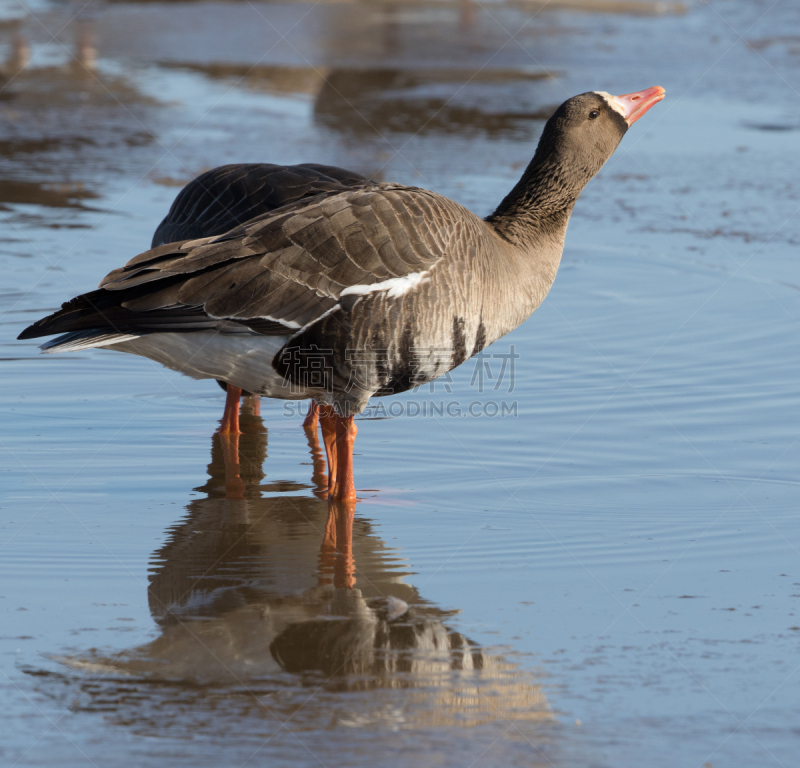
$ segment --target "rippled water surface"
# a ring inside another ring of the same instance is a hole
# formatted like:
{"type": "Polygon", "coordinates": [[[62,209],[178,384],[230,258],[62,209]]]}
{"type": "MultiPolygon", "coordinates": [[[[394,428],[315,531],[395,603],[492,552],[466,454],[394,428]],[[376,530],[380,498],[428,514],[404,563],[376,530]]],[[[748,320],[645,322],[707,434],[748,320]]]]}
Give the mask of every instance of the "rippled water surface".
{"type": "Polygon", "coordinates": [[[789,2],[586,2],[565,3],[47,3],[0,5],[0,265],[0,446],[0,698],[3,708],[0,760],[10,766],[156,765],[419,766],[794,766],[800,753],[800,532],[798,182],[800,11],[789,2]],[[15,337],[23,328],[146,247],[181,183],[226,161],[320,162],[443,192],[485,216],[517,180],[552,109],[570,95],[592,89],[623,93],[657,84],[668,97],[637,123],[575,207],[560,274],[546,302],[527,323],[432,388],[380,401],[359,422],[355,467],[360,500],[353,521],[315,495],[321,472],[297,413],[267,400],[259,417],[247,405],[239,445],[215,435],[224,397],[214,383],[190,381],[145,360],[103,350],[48,357],[15,337]]]}

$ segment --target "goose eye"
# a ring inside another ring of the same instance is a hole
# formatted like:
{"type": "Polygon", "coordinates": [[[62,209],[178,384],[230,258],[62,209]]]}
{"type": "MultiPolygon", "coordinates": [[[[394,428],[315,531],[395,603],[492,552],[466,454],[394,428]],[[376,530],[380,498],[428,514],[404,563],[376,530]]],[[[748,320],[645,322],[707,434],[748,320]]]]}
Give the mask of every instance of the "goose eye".
{"type": "Polygon", "coordinates": [[[599,110],[592,110],[589,115],[589,119],[594,119],[598,117],[600,113],[599,110]]]}

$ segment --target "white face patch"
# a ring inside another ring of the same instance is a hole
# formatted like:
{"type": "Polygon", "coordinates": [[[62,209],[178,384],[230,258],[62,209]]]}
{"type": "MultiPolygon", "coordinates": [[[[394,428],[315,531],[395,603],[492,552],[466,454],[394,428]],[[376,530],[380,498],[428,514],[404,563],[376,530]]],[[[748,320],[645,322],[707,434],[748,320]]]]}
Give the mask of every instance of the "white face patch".
{"type": "Polygon", "coordinates": [[[363,295],[377,291],[386,291],[389,298],[398,298],[425,280],[428,275],[428,271],[422,272],[412,273],[403,277],[391,278],[384,281],[368,285],[358,285],[346,287],[339,296],[354,295],[363,295]]]}
{"type": "Polygon", "coordinates": [[[625,118],[627,117],[624,107],[617,101],[616,97],[606,92],[596,91],[593,93],[595,93],[603,98],[609,106],[611,108],[625,118]]]}

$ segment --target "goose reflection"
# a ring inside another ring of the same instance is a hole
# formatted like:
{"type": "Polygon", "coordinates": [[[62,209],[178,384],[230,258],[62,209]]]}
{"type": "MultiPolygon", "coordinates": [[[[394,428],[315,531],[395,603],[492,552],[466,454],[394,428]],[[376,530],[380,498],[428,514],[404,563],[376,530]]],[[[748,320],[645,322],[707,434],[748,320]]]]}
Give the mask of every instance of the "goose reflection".
{"type": "Polygon", "coordinates": [[[548,85],[555,75],[544,71],[533,72],[510,69],[480,69],[475,66],[453,67],[434,66],[427,68],[379,65],[359,67],[320,67],[285,65],[245,65],[225,63],[164,62],[163,67],[195,72],[252,91],[313,98],[313,122],[343,135],[360,139],[381,137],[387,134],[484,136],[488,138],[508,138],[531,142],[557,106],[548,100],[548,85]],[[507,109],[509,102],[518,106],[512,110],[507,109]]]}
{"type": "MultiPolygon", "coordinates": [[[[4,128],[0,143],[0,209],[7,210],[9,206],[35,205],[50,209],[93,210],[101,195],[97,190],[99,173],[119,173],[121,159],[131,155],[132,148],[146,145],[154,141],[154,135],[144,128],[145,111],[158,105],[139,89],[133,78],[97,67],[96,25],[92,18],[78,18],[65,24],[58,37],[43,47],[32,44],[29,27],[36,30],[42,23],[26,25],[23,21],[0,23],[0,47],[7,52],[0,62],[0,119],[4,128]]],[[[52,216],[42,217],[43,226],[76,228],[87,226],[73,217],[55,223],[52,216]]],[[[27,221],[41,218],[39,213],[23,210],[15,214],[27,221]]]]}
{"type": "MultiPolygon", "coordinates": [[[[360,691],[368,694],[353,715],[354,698],[327,699],[325,716],[370,720],[378,696],[402,695],[390,709],[405,725],[470,725],[502,719],[549,720],[550,714],[542,689],[513,663],[480,647],[444,622],[453,614],[423,599],[409,582],[403,562],[375,533],[369,520],[355,514],[355,503],[329,502],[315,497],[312,491],[326,488],[323,475],[314,486],[266,479],[262,468],[267,452],[267,434],[261,418],[244,404],[240,436],[213,435],[207,483],[196,490],[202,495],[188,503],[186,516],[168,531],[168,541],[153,555],[148,590],[149,607],[160,632],[154,640],[109,658],[94,654],[61,660],[70,666],[106,678],[137,678],[141,685],[156,682],[189,687],[193,692],[192,707],[198,707],[197,686],[225,689],[230,695],[280,684],[284,693],[271,707],[289,706],[290,692],[312,685],[331,694],[360,691]]],[[[314,431],[308,431],[316,477],[324,472],[314,431]]],[[[83,688],[102,697],[105,707],[114,699],[108,684],[83,688]]],[[[130,681],[120,687],[129,692],[130,681]]]]}

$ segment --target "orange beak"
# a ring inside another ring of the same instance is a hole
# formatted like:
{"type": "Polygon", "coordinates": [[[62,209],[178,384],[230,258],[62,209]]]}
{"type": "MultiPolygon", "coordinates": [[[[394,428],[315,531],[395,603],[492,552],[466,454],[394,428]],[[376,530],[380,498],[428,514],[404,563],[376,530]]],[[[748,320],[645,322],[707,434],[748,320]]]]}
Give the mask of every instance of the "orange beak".
{"type": "Polygon", "coordinates": [[[641,91],[619,96],[612,97],[613,104],[618,107],[622,114],[627,124],[631,125],[653,106],[664,98],[665,94],[665,89],[659,86],[655,86],[641,91]]]}

